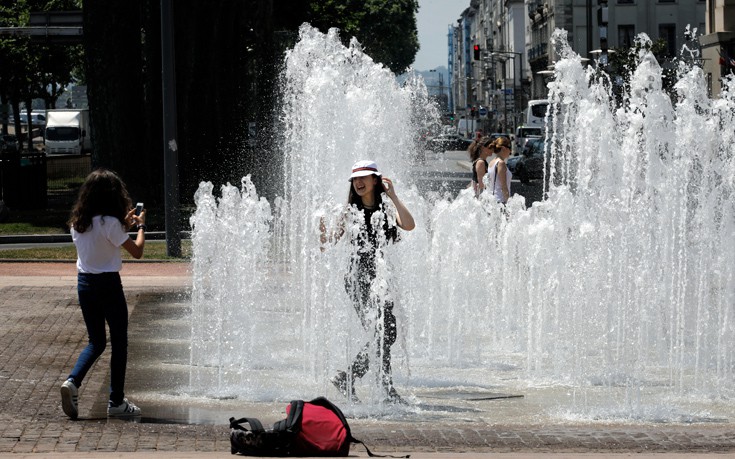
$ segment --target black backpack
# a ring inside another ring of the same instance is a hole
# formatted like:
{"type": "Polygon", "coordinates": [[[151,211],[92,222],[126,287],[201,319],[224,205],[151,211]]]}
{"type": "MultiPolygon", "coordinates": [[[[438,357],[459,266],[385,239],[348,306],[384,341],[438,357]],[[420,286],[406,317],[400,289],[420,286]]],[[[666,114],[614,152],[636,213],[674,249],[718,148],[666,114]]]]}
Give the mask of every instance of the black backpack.
{"type": "MultiPolygon", "coordinates": [[[[348,456],[351,443],[361,443],[370,457],[395,457],[375,455],[360,441],[352,437],[348,423],[341,410],[324,397],[319,397],[309,402],[298,400],[292,401],[287,408],[287,418],[275,423],[272,429],[266,430],[258,419],[252,418],[230,419],[230,432],[231,453],[254,456],[348,456]],[[244,422],[250,425],[250,430],[243,427],[244,422]]],[[[409,455],[399,457],[409,458],[409,455]]]]}

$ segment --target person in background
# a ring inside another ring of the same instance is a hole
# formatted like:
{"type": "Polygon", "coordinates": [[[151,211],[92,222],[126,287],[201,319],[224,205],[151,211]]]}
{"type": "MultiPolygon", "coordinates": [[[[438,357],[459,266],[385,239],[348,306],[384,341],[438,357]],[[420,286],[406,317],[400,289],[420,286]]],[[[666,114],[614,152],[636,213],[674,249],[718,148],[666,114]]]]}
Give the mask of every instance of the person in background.
{"type": "MultiPolygon", "coordinates": [[[[382,176],[375,162],[367,160],[356,162],[352,168],[352,173],[349,179],[351,183],[348,198],[348,206],[353,207],[359,214],[360,231],[352,236],[351,242],[355,252],[351,260],[351,266],[345,278],[345,287],[364,329],[374,331],[377,356],[382,361],[381,382],[388,403],[405,403],[393,386],[391,363],[391,348],[397,337],[396,319],[393,310],[394,304],[392,298],[377,298],[371,292],[371,287],[376,278],[376,259],[381,256],[382,244],[392,244],[399,239],[398,228],[409,232],[415,228],[415,223],[411,214],[397,196],[391,179],[382,176]],[[395,226],[390,224],[386,212],[395,213],[395,226]],[[394,208],[389,208],[383,200],[385,194],[392,202],[394,208]],[[375,219],[379,211],[380,220],[375,219]]],[[[331,381],[343,395],[356,400],[353,382],[367,374],[370,362],[369,348],[371,343],[367,343],[358,354],[346,372],[341,370],[331,381]]],[[[336,242],[344,233],[344,227],[342,223],[335,234],[328,238],[323,220],[320,225],[322,246],[331,240],[336,242]]]]}
{"type": "Polygon", "coordinates": [[[122,267],[121,246],[136,259],[142,258],[145,242],[145,209],[137,215],[124,183],[114,172],[102,168],[91,172],[81,187],[78,198],[72,209],[68,224],[78,255],[77,263],[78,279],[77,286],[79,303],[89,338],[88,344],[82,351],[73,369],[60,388],[63,412],[72,419],[78,418],[78,391],[87,373],[106,347],[106,337],[105,322],[109,326],[111,350],[110,369],[110,392],[107,411],[109,417],[139,416],[141,409],[125,398],[124,389],[127,359],[128,329],[128,311],[119,272],[122,267]],[[128,234],[128,230],[135,228],[138,236],[133,241],[128,234]]]}
{"type": "Polygon", "coordinates": [[[468,150],[472,164],[472,178],[471,185],[477,198],[485,187],[483,179],[488,169],[488,162],[487,158],[492,155],[494,150],[490,148],[493,142],[487,135],[471,144],[468,150]]]}
{"type": "Polygon", "coordinates": [[[498,202],[505,204],[508,200],[510,196],[510,187],[512,175],[505,162],[512,153],[510,140],[506,137],[498,137],[493,143],[489,144],[489,150],[497,156],[490,161],[488,172],[486,178],[486,185],[492,192],[498,202]]]}

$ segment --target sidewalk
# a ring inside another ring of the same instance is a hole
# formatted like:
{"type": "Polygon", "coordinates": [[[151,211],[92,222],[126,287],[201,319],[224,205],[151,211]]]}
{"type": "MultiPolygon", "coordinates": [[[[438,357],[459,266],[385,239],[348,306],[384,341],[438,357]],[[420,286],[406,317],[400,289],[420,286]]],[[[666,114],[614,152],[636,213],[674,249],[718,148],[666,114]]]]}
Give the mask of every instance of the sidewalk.
{"type": "MultiPolygon", "coordinates": [[[[61,411],[58,388],[86,342],[86,334],[77,305],[74,263],[0,263],[0,448],[0,457],[62,457],[71,453],[78,457],[191,458],[230,457],[228,428],[223,422],[215,425],[175,423],[151,409],[137,422],[107,419],[104,413],[108,379],[109,351],[103,355],[80,391],[80,421],[70,421],[61,411]]],[[[483,457],[526,458],[541,456],[555,458],[621,457],[652,458],[685,458],[716,454],[720,457],[735,457],[735,434],[731,422],[687,425],[538,425],[528,426],[488,424],[467,419],[458,419],[448,424],[438,424],[428,415],[425,420],[406,422],[398,420],[350,419],[353,435],[362,440],[377,454],[410,454],[415,458],[483,457]]],[[[191,283],[188,263],[126,263],[121,273],[131,312],[131,327],[138,321],[147,320],[142,308],[136,313],[136,306],[156,295],[185,297],[191,283]]],[[[362,447],[354,446],[352,456],[368,457],[362,447]]]]}

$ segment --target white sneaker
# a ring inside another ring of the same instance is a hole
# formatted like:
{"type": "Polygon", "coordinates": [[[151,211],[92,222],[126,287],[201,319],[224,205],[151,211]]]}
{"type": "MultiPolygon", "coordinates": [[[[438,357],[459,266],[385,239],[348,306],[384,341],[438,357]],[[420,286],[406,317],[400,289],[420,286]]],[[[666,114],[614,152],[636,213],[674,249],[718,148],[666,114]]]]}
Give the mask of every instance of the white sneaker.
{"type": "Polygon", "coordinates": [[[122,403],[116,406],[112,406],[111,402],[108,402],[107,414],[111,417],[122,417],[137,416],[141,415],[141,409],[125,398],[122,403]]]}
{"type": "Polygon", "coordinates": [[[65,414],[72,419],[77,419],[78,415],[78,389],[72,381],[68,380],[61,385],[60,391],[62,400],[62,408],[65,414]]]}

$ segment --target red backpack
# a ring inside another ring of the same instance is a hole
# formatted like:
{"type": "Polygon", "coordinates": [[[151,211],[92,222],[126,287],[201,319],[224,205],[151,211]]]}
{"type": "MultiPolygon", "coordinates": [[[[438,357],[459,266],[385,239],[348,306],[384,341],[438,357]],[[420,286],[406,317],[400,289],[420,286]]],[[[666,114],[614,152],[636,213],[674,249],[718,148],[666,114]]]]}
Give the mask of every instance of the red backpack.
{"type": "MultiPolygon", "coordinates": [[[[231,435],[231,453],[256,456],[348,456],[351,443],[362,443],[370,457],[395,457],[375,455],[360,441],[351,436],[350,428],[341,410],[324,397],[320,397],[308,402],[300,400],[292,401],[288,407],[286,419],[276,422],[270,430],[264,429],[260,421],[254,418],[230,419],[231,435]],[[249,424],[251,430],[242,427],[243,422],[249,424]]],[[[409,455],[400,457],[409,458],[409,455]]]]}

